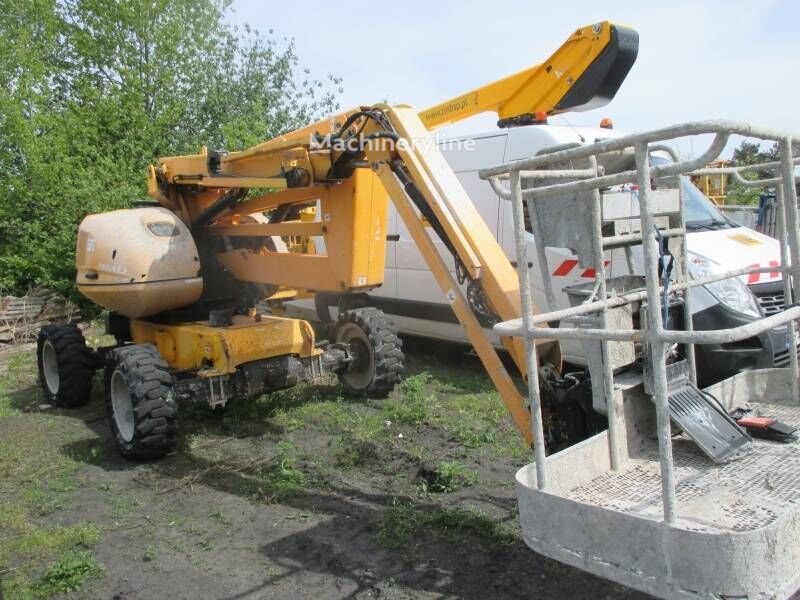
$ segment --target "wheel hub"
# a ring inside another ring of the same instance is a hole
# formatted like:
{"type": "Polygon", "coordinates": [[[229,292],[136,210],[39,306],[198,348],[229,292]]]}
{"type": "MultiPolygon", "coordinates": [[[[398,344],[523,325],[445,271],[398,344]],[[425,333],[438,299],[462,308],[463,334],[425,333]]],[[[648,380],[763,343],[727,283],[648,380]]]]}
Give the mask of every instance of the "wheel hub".
{"type": "Polygon", "coordinates": [[[44,376],[46,386],[49,392],[53,395],[58,394],[60,386],[60,377],[55,349],[50,340],[46,340],[42,347],[42,369],[44,376]]]}
{"type": "Polygon", "coordinates": [[[349,384],[358,389],[366,389],[372,381],[374,376],[374,359],[372,355],[370,343],[366,333],[357,325],[350,323],[346,323],[340,329],[337,336],[337,342],[348,344],[353,357],[352,361],[346,373],[342,374],[349,384]]]}
{"type": "Polygon", "coordinates": [[[119,371],[115,371],[112,376],[111,384],[110,388],[113,417],[120,435],[126,442],[130,442],[133,438],[135,425],[134,420],[133,405],[128,384],[125,378],[119,371]]]}

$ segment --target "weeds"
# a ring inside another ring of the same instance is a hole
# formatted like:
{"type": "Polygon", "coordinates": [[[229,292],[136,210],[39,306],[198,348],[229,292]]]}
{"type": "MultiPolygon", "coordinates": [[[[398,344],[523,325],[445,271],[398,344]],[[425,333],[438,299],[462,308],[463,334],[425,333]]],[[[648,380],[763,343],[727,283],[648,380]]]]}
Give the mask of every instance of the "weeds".
{"type": "Polygon", "coordinates": [[[284,441],[279,443],[275,459],[257,473],[252,483],[260,497],[268,503],[279,502],[288,497],[295,495],[306,487],[308,481],[305,473],[297,468],[297,450],[294,445],[289,442],[284,441]]]}
{"type": "Polygon", "coordinates": [[[143,554],[143,561],[147,562],[151,562],[155,559],[157,555],[157,551],[155,547],[151,544],[146,547],[143,554]]]}
{"type": "Polygon", "coordinates": [[[460,488],[473,485],[478,479],[477,474],[470,470],[465,466],[460,463],[453,461],[443,462],[431,469],[423,469],[417,480],[417,484],[418,490],[422,493],[451,493],[460,488]]]}
{"type": "Polygon", "coordinates": [[[380,450],[378,445],[374,441],[367,439],[358,439],[351,435],[345,434],[337,439],[332,455],[336,466],[345,469],[351,469],[376,460],[380,457],[380,450]]]}
{"type": "Polygon", "coordinates": [[[228,525],[232,522],[228,519],[220,508],[216,510],[211,512],[208,516],[213,519],[224,525],[228,525]]]}
{"type": "Polygon", "coordinates": [[[87,580],[100,577],[103,573],[103,569],[90,551],[85,550],[77,551],[73,550],[67,552],[56,562],[49,567],[45,574],[35,587],[36,591],[41,595],[47,596],[59,593],[73,592],[79,590],[87,580]]]}
{"type": "Polygon", "coordinates": [[[427,370],[407,378],[401,382],[400,387],[401,398],[387,400],[383,407],[383,411],[387,420],[395,424],[417,426],[429,420],[429,408],[434,402],[434,396],[425,394],[426,387],[432,377],[427,370]]]}
{"type": "Polygon", "coordinates": [[[113,497],[111,500],[111,513],[114,518],[118,520],[126,518],[139,504],[137,500],[131,496],[119,495],[113,497]]]}
{"type": "Polygon", "coordinates": [[[419,526],[419,516],[412,501],[394,498],[389,508],[385,511],[378,530],[377,537],[379,543],[388,549],[396,549],[407,547],[419,526]]]}
{"type": "MultiPolygon", "coordinates": [[[[4,370],[0,370],[0,421],[9,417],[21,414],[20,406],[15,406],[13,394],[21,388],[35,385],[37,376],[36,357],[34,352],[21,352],[10,357],[4,365],[0,365],[0,369],[5,366],[4,370]]],[[[33,400],[38,402],[38,393],[33,400]]]]}
{"type": "Polygon", "coordinates": [[[462,509],[433,508],[417,505],[410,500],[395,498],[385,511],[378,528],[377,539],[382,546],[395,550],[401,549],[412,550],[414,538],[428,533],[436,537],[443,538],[449,541],[463,540],[464,536],[470,536],[494,544],[512,544],[517,542],[517,536],[500,523],[495,522],[482,511],[462,509]]]}

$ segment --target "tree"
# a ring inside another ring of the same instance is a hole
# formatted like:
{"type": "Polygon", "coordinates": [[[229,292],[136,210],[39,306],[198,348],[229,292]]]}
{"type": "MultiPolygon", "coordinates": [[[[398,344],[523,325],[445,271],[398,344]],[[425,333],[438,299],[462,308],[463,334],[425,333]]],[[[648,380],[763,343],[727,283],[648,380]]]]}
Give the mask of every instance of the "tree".
{"type": "MultiPolygon", "coordinates": [[[[734,150],[731,163],[732,166],[741,166],[752,165],[779,160],[779,150],[777,142],[764,152],[758,142],[750,142],[746,139],[734,150]]],[[[731,178],[726,198],[726,204],[745,205],[758,205],[761,188],[749,188],[731,178]]],[[[743,179],[752,180],[775,177],[774,171],[764,170],[758,170],[742,173],[743,179]]]]}
{"type": "Polygon", "coordinates": [[[240,30],[228,24],[229,0],[0,0],[0,288],[17,291],[33,283],[71,290],[74,277],[74,251],[77,226],[85,214],[128,206],[145,195],[145,168],[160,156],[197,152],[202,143],[212,148],[241,148],[298,127],[337,109],[335,93],[341,93],[340,80],[331,76],[323,83],[300,71],[292,42],[277,43],[271,30],[266,36],[248,27],[240,30]]]}

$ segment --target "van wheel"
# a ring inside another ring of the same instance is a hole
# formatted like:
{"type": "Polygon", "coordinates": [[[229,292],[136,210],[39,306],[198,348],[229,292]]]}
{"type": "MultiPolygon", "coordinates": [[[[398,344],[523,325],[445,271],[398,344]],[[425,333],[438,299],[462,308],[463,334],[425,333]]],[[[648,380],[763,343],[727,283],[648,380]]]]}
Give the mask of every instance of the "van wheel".
{"type": "Polygon", "coordinates": [[[174,381],[167,365],[153,345],[128,345],[110,353],[105,372],[105,396],[111,431],[120,452],[125,458],[142,459],[151,459],[163,456],[175,447],[177,436],[177,406],[173,389],[174,381]]]}
{"type": "Polygon", "coordinates": [[[72,408],[86,404],[90,398],[93,378],[96,366],[95,354],[86,344],[83,334],[75,324],[45,326],[40,330],[37,340],[37,359],[40,384],[49,403],[59,407],[72,408]]]}
{"type": "Polygon", "coordinates": [[[385,398],[400,380],[403,367],[402,343],[381,310],[371,307],[348,310],[340,313],[334,332],[334,342],[348,345],[353,358],[347,369],[338,375],[343,387],[351,394],[375,398],[385,398]]]}

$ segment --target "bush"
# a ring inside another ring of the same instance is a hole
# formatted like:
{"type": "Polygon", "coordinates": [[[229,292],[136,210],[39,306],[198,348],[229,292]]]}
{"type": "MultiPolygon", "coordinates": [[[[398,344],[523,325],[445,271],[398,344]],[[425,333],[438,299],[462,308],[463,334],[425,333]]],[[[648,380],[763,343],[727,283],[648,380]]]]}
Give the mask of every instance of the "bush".
{"type": "Polygon", "coordinates": [[[76,230],[85,214],[127,207],[145,197],[146,167],[161,156],[196,153],[200,147],[239,149],[296,128],[337,108],[333,95],[341,81],[330,76],[327,84],[298,75],[298,60],[292,43],[281,47],[272,39],[246,27],[241,31],[225,22],[230,3],[225,0],[134,0],[100,1],[34,0],[5,4],[0,19],[0,175],[0,290],[19,293],[32,284],[73,291],[76,230]]]}

